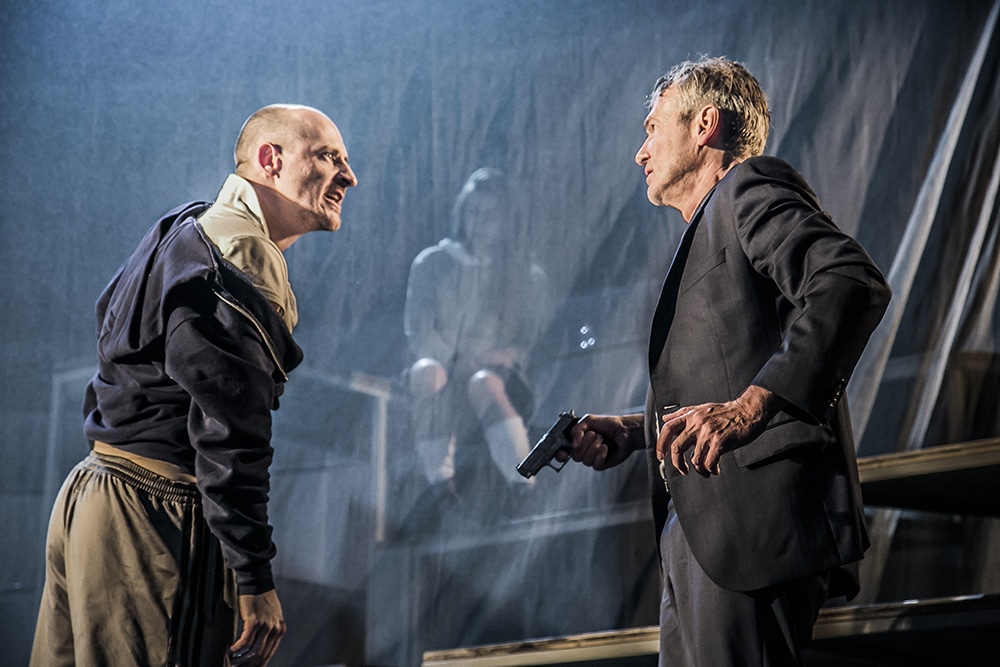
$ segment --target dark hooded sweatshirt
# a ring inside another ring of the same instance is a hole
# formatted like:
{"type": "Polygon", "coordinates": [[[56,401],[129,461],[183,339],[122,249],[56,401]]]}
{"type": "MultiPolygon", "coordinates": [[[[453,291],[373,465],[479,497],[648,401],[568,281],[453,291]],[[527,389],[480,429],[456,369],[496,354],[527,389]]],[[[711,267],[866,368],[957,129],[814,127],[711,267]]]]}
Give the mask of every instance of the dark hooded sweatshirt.
{"type": "Polygon", "coordinates": [[[196,477],[208,526],[221,543],[226,562],[236,573],[240,594],[258,594],[274,588],[269,564],[275,553],[267,517],[271,447],[271,410],[276,409],[288,374],[303,358],[284,322],[245,275],[223,259],[195,220],[210,204],[198,202],[181,206],[160,219],[114,276],[97,303],[99,369],[85,391],[85,432],[90,441],[100,440],[134,454],[173,463],[196,477]]]}

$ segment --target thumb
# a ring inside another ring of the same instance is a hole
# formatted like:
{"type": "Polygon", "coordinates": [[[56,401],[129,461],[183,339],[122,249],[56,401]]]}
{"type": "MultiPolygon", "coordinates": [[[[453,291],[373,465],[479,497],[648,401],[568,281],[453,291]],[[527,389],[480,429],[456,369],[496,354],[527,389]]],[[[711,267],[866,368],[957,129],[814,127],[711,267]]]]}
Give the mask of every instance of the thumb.
{"type": "Polygon", "coordinates": [[[243,620],[241,632],[239,636],[229,649],[233,652],[237,652],[249,646],[252,642],[253,636],[251,623],[247,623],[245,619],[243,620]]]}

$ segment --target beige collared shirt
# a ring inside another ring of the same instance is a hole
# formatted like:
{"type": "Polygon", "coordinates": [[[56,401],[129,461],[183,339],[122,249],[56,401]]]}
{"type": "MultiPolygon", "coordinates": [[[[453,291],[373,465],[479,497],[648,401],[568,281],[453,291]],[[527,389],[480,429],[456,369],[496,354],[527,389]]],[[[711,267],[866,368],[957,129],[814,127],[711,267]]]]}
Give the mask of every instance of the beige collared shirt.
{"type": "Polygon", "coordinates": [[[207,236],[219,249],[223,257],[250,277],[255,287],[262,292],[284,321],[290,332],[297,323],[297,305],[288,277],[288,270],[283,254],[270,238],[256,193],[249,181],[234,174],[228,177],[214,203],[198,219],[207,236]]]}

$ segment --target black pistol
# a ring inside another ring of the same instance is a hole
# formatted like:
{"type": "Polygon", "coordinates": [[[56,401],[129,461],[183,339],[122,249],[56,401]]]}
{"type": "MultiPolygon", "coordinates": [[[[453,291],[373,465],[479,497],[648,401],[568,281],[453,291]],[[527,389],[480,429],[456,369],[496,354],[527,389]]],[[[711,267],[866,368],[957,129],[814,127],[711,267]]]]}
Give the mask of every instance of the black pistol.
{"type": "Polygon", "coordinates": [[[579,421],[572,410],[566,412],[562,412],[556,422],[534,446],[527,456],[516,467],[517,471],[524,477],[529,479],[540,471],[542,467],[547,466],[559,472],[565,464],[563,461],[558,467],[552,462],[555,455],[559,450],[569,450],[571,446],[569,430],[579,421]]]}

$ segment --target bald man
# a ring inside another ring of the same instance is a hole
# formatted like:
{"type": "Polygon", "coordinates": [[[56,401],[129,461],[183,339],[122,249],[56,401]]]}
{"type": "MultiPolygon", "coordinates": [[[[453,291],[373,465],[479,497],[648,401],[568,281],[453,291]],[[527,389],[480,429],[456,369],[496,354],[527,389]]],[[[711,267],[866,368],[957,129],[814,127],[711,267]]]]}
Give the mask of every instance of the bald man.
{"type": "Polygon", "coordinates": [[[178,207],[157,222],[111,280],[97,302],[99,369],[86,389],[84,428],[92,451],[71,471],[57,499],[48,531],[46,578],[33,647],[31,665],[224,665],[266,665],[286,630],[269,563],[276,552],[267,518],[271,420],[289,373],[303,356],[291,335],[298,315],[282,252],[307,232],[339,230],[345,190],[358,184],[338,127],[323,113],[305,106],[272,105],[255,112],[244,124],[235,148],[236,173],[228,177],[214,203],[195,202],[178,207]]]}

